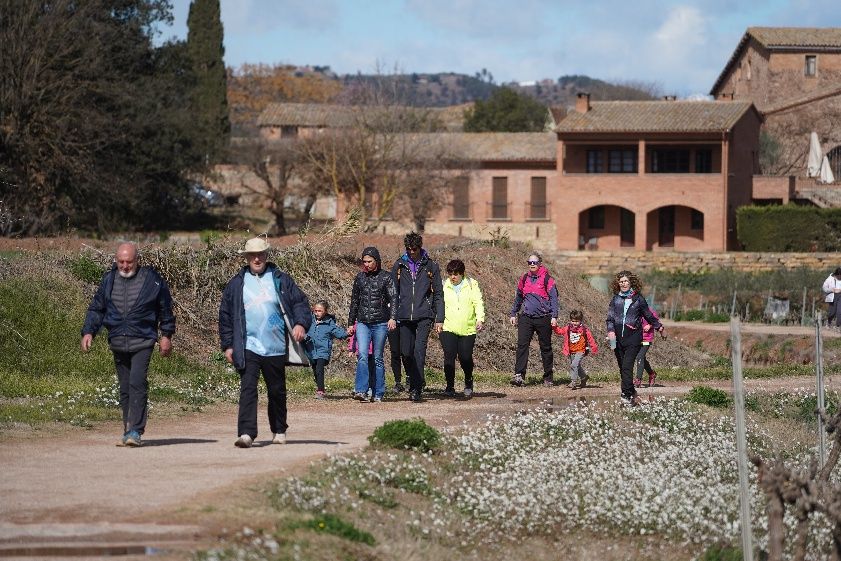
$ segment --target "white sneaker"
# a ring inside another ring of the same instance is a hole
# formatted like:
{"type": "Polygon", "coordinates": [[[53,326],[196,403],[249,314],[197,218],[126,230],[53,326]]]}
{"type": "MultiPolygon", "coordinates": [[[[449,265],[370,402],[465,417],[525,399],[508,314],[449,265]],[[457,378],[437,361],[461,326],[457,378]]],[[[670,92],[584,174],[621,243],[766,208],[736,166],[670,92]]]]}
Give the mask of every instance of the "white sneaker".
{"type": "Polygon", "coordinates": [[[235,442],[235,446],[241,448],[249,448],[252,446],[253,440],[248,434],[242,434],[235,442]]]}
{"type": "Polygon", "coordinates": [[[286,444],[286,437],[285,433],[275,433],[272,442],[274,444],[286,444]]]}

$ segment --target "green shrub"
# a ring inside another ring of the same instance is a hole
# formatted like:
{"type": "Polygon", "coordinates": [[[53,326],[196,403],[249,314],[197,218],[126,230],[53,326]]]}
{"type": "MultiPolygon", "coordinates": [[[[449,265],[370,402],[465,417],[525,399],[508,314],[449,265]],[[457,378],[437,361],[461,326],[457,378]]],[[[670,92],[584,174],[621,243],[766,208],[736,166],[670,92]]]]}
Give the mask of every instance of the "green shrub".
{"type": "Polygon", "coordinates": [[[698,561],[743,561],[742,549],[728,546],[710,546],[703,554],[698,561]]]}
{"type": "Polygon", "coordinates": [[[357,528],[351,523],[345,521],[336,515],[330,514],[323,514],[302,524],[301,527],[305,527],[315,531],[334,535],[353,542],[362,543],[372,546],[375,545],[376,541],[373,535],[357,528]]]}
{"type": "Polygon", "coordinates": [[[730,317],[729,314],[722,312],[708,312],[703,319],[704,322],[711,323],[725,323],[730,321],[730,317]]]}
{"type": "Polygon", "coordinates": [[[674,321],[698,321],[703,320],[704,316],[704,311],[699,309],[695,309],[691,310],[687,310],[682,312],[679,311],[675,313],[674,321]]]}
{"type": "Polygon", "coordinates": [[[731,398],[725,391],[704,386],[696,386],[691,389],[686,398],[688,401],[718,408],[726,407],[731,403],[731,398]]]}
{"type": "Polygon", "coordinates": [[[413,449],[423,452],[433,450],[439,446],[441,442],[440,433],[423,420],[419,419],[389,421],[378,427],[368,439],[371,445],[377,447],[386,447],[402,449],[413,449]]]}
{"type": "Polygon", "coordinates": [[[98,284],[101,280],[105,272],[103,268],[89,257],[84,254],[68,262],[68,268],[72,275],[82,281],[91,284],[98,284]]]}
{"type": "Polygon", "coordinates": [[[746,251],[835,251],[841,241],[841,208],[820,208],[790,204],[788,205],[756,206],[742,206],[737,211],[737,237],[746,251]]]}

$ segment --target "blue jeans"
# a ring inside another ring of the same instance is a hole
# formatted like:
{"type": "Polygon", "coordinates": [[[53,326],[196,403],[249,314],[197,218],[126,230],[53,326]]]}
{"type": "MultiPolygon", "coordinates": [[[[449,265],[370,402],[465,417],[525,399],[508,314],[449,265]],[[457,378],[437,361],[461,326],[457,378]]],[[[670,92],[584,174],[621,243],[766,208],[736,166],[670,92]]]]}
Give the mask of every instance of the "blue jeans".
{"type": "Polygon", "coordinates": [[[375,398],[382,398],[385,392],[384,361],[384,349],[388,331],[387,323],[367,323],[357,322],[355,334],[358,352],[358,359],[355,378],[355,392],[360,393],[365,393],[369,386],[369,373],[368,366],[369,356],[368,349],[373,340],[373,353],[375,364],[375,374],[376,382],[373,391],[375,398]]]}

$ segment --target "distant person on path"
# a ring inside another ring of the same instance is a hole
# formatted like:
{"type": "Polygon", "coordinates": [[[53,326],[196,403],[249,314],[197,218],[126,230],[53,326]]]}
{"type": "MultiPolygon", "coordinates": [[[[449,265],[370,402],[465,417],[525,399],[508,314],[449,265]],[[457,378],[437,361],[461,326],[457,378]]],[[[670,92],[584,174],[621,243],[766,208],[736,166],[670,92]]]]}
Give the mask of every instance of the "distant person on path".
{"type": "Polygon", "coordinates": [[[470,399],[473,393],[473,351],[478,331],[482,330],[485,319],[485,313],[482,293],[476,280],[465,275],[465,265],[463,261],[456,259],[450,261],[446,267],[447,278],[443,284],[443,292],[445,311],[445,319],[439,336],[444,356],[444,371],[446,383],[445,394],[449,397],[455,397],[455,361],[457,356],[464,374],[464,397],[470,399]]]}
{"type": "Polygon", "coordinates": [[[305,348],[312,367],[316,386],[316,399],[323,399],[325,395],[325,385],[324,381],[325,369],[331,359],[333,339],[343,339],[348,337],[347,331],[337,324],[333,315],[329,313],[329,303],[325,300],[320,300],[313,305],[311,322],[305,342],[305,348]]]}
{"type": "Polygon", "coordinates": [[[629,271],[623,270],[616,274],[611,284],[612,297],[609,303],[606,324],[608,340],[614,351],[620,371],[621,385],[621,397],[626,404],[638,405],[636,389],[633,382],[635,361],[642,345],[642,322],[643,318],[650,323],[653,329],[662,333],[664,328],[657,317],[651,313],[647,302],[641,293],[642,284],[639,278],[629,271]]]}
{"type": "Polygon", "coordinates": [[[149,267],[139,267],[139,256],[136,244],[124,243],[118,246],[113,267],[104,276],[89,306],[81,332],[81,350],[89,352],[94,337],[104,325],[108,330],[108,342],[114,357],[119,387],[124,433],[117,446],[139,447],[147,424],[148,387],[147,370],[156,341],[162,356],[170,356],[172,347],[171,339],[175,331],[175,318],[172,311],[172,300],[167,284],[159,274],[149,267]]]}
{"type": "Polygon", "coordinates": [[[437,333],[441,332],[445,318],[445,313],[442,289],[443,285],[438,264],[430,258],[423,246],[423,239],[419,234],[412,232],[403,237],[406,251],[393,265],[392,273],[397,289],[396,318],[399,322],[400,330],[399,336],[401,352],[409,384],[409,400],[416,402],[421,401],[425,382],[425,363],[429,333],[434,324],[437,333]]]}
{"type": "Polygon", "coordinates": [[[564,355],[570,357],[570,376],[571,380],[569,388],[573,390],[586,387],[588,376],[583,366],[583,359],[589,354],[596,354],[599,349],[590,329],[583,322],[583,313],[579,310],[571,310],[569,314],[569,322],[564,326],[555,326],[553,331],[564,339],[562,350],[564,355]]]}
{"type": "MultiPolygon", "coordinates": [[[[634,384],[637,388],[641,387],[643,370],[648,373],[648,387],[650,388],[654,386],[656,378],[656,373],[650,364],[647,355],[654,341],[654,330],[649,322],[643,316],[642,321],[642,327],[643,331],[642,338],[642,345],[635,361],[636,367],[636,375],[634,380],[634,384]]],[[[656,312],[653,307],[649,306],[650,311],[659,321],[659,316],[656,312]]]]}
{"type": "Polygon", "coordinates": [[[553,356],[551,336],[553,328],[557,326],[557,319],[559,312],[559,299],[556,283],[542,263],[542,257],[536,253],[531,253],[527,259],[528,270],[519,280],[510,316],[510,323],[518,328],[517,350],[512,385],[524,386],[527,370],[529,347],[535,333],[537,333],[543,367],[543,383],[547,386],[553,386],[553,356]]]}
{"type": "Polygon", "coordinates": [[[291,277],[267,260],[270,247],[265,239],[259,237],[248,240],[240,252],[248,262],[227,284],[223,292],[219,312],[219,334],[222,349],[228,362],[234,366],[240,377],[240,389],[236,447],[249,449],[257,436],[258,383],[261,371],[266,384],[268,397],[268,418],[274,444],[285,444],[287,427],[287,396],[286,381],[287,335],[299,343],[304,341],[312,320],[311,308],[307,297],[299,288],[291,277]],[[286,319],[292,327],[291,333],[287,333],[286,319]]]}
{"type": "Polygon", "coordinates": [[[835,296],[841,292],[841,267],[837,267],[833,273],[827,277],[822,286],[822,290],[825,295],[825,299],[827,316],[827,326],[831,325],[832,321],[835,320],[837,326],[841,326],[841,316],[838,312],[838,306],[841,305],[841,299],[835,296]]]}
{"type": "Polygon", "coordinates": [[[348,333],[355,336],[355,342],[359,351],[355,377],[355,389],[354,398],[363,401],[367,400],[367,390],[369,386],[369,354],[365,351],[373,343],[373,358],[375,362],[375,386],[373,390],[373,401],[381,402],[385,392],[384,349],[387,332],[396,328],[395,311],[396,291],[394,281],[390,273],[382,269],[381,257],[377,247],[369,246],[362,251],[362,269],[356,276],[353,283],[348,321],[348,333]]]}

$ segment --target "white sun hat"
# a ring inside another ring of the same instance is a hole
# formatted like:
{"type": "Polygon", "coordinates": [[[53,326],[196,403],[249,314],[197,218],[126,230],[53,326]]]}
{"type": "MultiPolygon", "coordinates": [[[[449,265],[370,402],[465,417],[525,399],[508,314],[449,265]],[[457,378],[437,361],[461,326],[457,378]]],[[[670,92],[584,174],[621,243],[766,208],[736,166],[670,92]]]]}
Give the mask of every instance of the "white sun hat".
{"type": "Polygon", "coordinates": [[[248,239],[243,250],[238,251],[239,254],[257,253],[267,252],[270,248],[270,244],[263,238],[259,237],[248,239]]]}

